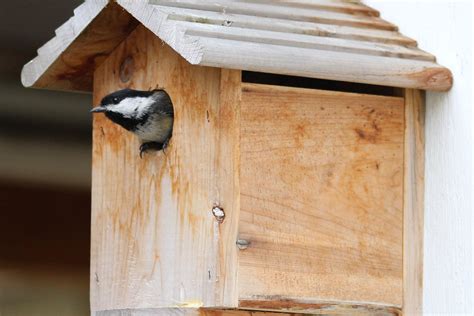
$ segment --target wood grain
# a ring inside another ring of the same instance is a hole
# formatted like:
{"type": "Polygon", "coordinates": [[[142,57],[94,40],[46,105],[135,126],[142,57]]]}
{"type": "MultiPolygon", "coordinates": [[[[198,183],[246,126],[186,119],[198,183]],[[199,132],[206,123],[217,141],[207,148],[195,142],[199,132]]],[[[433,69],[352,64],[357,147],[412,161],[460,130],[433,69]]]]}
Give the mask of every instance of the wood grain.
{"type": "Polygon", "coordinates": [[[138,152],[139,142],[135,136],[101,116],[95,116],[94,123],[92,210],[91,282],[91,308],[93,312],[119,309],[221,306],[225,296],[225,287],[232,291],[235,274],[232,270],[232,249],[227,249],[228,242],[234,250],[237,221],[233,219],[238,205],[234,198],[237,194],[233,180],[238,181],[233,151],[239,136],[233,119],[239,103],[219,102],[221,98],[233,98],[241,92],[233,93],[231,89],[240,75],[228,72],[221,77],[221,69],[191,66],[144,27],[138,27],[104,62],[96,71],[94,77],[94,102],[98,103],[103,96],[113,91],[127,87],[146,90],[160,87],[166,89],[174,103],[175,121],[172,141],[166,152],[150,153],[140,160],[138,152]],[[122,83],[119,70],[124,59],[129,63],[132,58],[134,67],[129,82],[122,83]],[[229,213],[223,224],[217,222],[211,211],[216,203],[229,213]],[[226,88],[225,93],[220,93],[221,86],[226,88]],[[229,159],[220,155],[233,155],[229,159]]]}
{"type": "Polygon", "coordinates": [[[405,130],[404,187],[404,218],[403,261],[404,288],[403,299],[403,309],[404,315],[422,315],[423,285],[423,235],[424,213],[424,139],[425,105],[424,92],[417,90],[405,89],[405,118],[406,126],[405,130]]]}
{"type": "Polygon", "coordinates": [[[278,297],[282,300],[373,302],[398,307],[402,305],[402,255],[404,107],[402,98],[376,96],[249,84],[243,84],[241,111],[241,211],[238,238],[250,241],[250,247],[239,252],[239,301],[267,301],[278,297]]]}

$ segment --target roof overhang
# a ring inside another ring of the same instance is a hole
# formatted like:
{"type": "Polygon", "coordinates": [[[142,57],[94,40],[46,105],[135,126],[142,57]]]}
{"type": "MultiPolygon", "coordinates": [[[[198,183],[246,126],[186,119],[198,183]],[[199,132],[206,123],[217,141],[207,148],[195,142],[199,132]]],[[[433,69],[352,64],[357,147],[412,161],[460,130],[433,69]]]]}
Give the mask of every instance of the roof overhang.
{"type": "Polygon", "coordinates": [[[432,90],[449,90],[452,85],[452,75],[448,69],[436,63],[434,56],[417,48],[415,41],[400,34],[396,26],[379,18],[379,13],[359,2],[338,2],[327,0],[316,0],[311,2],[300,0],[267,1],[261,0],[252,2],[221,0],[208,1],[190,0],[119,0],[115,1],[99,0],[87,0],[74,11],[74,16],[56,30],[56,36],[38,50],[38,56],[24,66],[22,73],[22,81],[25,87],[81,91],[92,91],[93,70],[140,23],[165,42],[191,64],[236,69],[399,87],[432,90]]]}

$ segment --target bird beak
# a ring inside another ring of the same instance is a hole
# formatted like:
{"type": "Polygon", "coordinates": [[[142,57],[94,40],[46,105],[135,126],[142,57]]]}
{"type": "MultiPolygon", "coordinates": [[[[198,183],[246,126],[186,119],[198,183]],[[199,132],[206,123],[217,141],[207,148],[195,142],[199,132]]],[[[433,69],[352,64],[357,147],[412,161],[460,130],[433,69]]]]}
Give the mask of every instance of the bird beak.
{"type": "Polygon", "coordinates": [[[97,106],[90,110],[91,113],[97,113],[106,112],[106,108],[102,106],[97,106]]]}

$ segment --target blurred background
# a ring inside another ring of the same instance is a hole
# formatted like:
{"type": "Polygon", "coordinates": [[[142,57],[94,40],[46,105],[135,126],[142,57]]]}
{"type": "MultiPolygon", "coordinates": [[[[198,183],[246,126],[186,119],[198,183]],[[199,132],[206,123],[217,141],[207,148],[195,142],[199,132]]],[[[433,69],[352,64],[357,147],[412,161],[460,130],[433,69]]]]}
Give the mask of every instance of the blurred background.
{"type": "Polygon", "coordinates": [[[77,0],[16,0],[1,2],[0,7],[0,237],[0,315],[89,315],[88,283],[89,279],[90,208],[91,117],[88,111],[91,105],[91,95],[65,93],[23,88],[20,81],[21,67],[36,55],[36,49],[54,36],[54,30],[73,14],[73,9],[83,1],[77,0]]]}

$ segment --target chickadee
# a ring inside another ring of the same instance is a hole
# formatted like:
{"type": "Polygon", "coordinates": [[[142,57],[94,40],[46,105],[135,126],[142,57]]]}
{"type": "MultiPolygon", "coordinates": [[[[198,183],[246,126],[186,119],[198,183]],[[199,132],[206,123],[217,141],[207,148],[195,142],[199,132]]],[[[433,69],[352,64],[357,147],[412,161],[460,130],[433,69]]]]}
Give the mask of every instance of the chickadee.
{"type": "Polygon", "coordinates": [[[144,152],[151,149],[156,150],[162,150],[166,148],[171,137],[173,126],[174,113],[172,103],[170,98],[166,91],[159,89],[148,91],[143,91],[128,89],[124,89],[112,93],[104,97],[101,101],[100,105],[91,110],[92,113],[105,113],[106,117],[115,123],[132,132],[138,136],[142,143],[140,147],[140,158],[144,152]]]}

